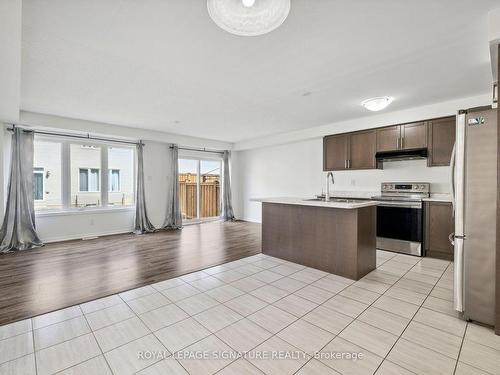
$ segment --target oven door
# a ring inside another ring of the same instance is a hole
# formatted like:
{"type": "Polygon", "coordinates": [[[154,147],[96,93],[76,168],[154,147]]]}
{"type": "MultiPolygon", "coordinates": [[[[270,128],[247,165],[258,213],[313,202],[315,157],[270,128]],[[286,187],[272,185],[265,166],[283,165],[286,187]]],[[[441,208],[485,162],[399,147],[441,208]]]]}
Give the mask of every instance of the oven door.
{"type": "Polygon", "coordinates": [[[394,251],[413,255],[422,256],[423,223],[422,202],[381,202],[377,207],[377,248],[385,250],[394,251]]]}

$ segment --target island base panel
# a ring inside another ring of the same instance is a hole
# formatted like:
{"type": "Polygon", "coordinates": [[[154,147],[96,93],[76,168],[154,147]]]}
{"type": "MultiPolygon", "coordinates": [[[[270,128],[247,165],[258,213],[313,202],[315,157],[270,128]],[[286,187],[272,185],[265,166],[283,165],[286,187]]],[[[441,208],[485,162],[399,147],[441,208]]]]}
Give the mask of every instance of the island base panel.
{"type": "Polygon", "coordinates": [[[349,278],[357,280],[376,268],[376,206],[352,209],[322,208],[307,206],[267,203],[262,204],[262,252],[268,255],[349,278]]]}

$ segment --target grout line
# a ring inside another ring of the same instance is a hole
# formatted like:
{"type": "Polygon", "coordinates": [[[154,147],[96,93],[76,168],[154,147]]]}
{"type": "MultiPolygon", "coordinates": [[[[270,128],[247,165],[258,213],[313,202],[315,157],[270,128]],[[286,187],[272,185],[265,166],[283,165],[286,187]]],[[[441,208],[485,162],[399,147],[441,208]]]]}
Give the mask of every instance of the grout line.
{"type": "MultiPolygon", "coordinates": [[[[34,365],[35,367],[35,374],[38,374],[37,358],[36,353],[35,340],[34,336],[35,330],[32,330],[31,332],[33,348],[34,365]]],[[[31,322],[30,322],[33,329],[33,323],[31,319],[31,322]]]]}
{"type": "Polygon", "coordinates": [[[458,355],[457,360],[455,364],[455,367],[453,373],[454,375],[456,372],[460,357],[462,349],[465,339],[466,333],[467,335],[467,330],[469,326],[469,324],[470,323],[466,322],[466,327],[462,338],[458,355]]]}

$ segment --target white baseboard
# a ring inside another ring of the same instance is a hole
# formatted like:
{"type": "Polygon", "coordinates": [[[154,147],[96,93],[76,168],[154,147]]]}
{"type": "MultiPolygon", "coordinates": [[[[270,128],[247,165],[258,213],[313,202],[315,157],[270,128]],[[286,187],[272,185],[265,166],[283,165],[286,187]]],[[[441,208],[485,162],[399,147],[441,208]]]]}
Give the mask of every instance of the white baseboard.
{"type": "Polygon", "coordinates": [[[244,219],[241,219],[248,222],[257,223],[261,224],[263,222],[259,219],[245,217],[244,219]]]}
{"type": "Polygon", "coordinates": [[[92,237],[98,237],[112,235],[120,234],[124,234],[133,232],[133,228],[125,228],[114,231],[112,231],[93,233],[84,233],[77,235],[62,236],[45,238],[41,238],[42,242],[47,243],[51,243],[64,241],[75,240],[81,240],[85,238],[92,237]]]}

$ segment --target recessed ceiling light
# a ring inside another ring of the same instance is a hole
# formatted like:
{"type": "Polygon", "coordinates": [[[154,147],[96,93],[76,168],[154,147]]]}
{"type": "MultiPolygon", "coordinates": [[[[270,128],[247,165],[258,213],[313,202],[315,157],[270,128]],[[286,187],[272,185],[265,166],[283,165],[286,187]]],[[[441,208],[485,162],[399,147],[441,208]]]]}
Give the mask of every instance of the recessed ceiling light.
{"type": "Polygon", "coordinates": [[[218,26],[228,32],[236,35],[245,36],[256,36],[268,33],[279,27],[285,20],[290,12],[291,0],[207,0],[207,6],[209,15],[218,26]]]}
{"type": "Polygon", "coordinates": [[[379,111],[384,109],[395,100],[394,99],[393,97],[384,96],[382,97],[378,97],[372,98],[365,100],[361,103],[362,106],[371,111],[379,111]]]}

